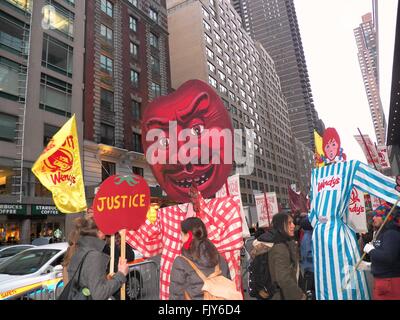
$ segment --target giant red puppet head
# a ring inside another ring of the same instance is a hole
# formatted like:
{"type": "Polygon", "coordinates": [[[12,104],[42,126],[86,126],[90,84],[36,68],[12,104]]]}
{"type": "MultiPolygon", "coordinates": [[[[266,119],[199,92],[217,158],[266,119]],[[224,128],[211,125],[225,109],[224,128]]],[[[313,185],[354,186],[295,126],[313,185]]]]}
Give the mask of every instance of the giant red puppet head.
{"type": "Polygon", "coordinates": [[[194,181],[198,189],[205,198],[212,196],[218,191],[226,180],[232,169],[233,145],[233,130],[230,116],[226,110],[222,101],[212,88],[204,82],[197,80],[190,80],[185,83],[172,94],[158,98],[148,105],[143,115],[142,126],[142,142],[147,160],[155,177],[160,185],[173,200],[181,202],[190,202],[189,189],[194,181]]]}

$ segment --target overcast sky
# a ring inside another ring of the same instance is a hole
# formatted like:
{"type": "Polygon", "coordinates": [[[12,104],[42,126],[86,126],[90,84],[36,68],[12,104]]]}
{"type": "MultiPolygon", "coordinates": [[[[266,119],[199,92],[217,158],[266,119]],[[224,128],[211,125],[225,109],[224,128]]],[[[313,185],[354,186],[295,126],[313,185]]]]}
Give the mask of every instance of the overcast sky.
{"type": "MultiPolygon", "coordinates": [[[[366,162],[362,151],[353,136],[358,133],[357,127],[359,127],[363,134],[368,134],[375,143],[376,137],[374,131],[357,56],[357,49],[353,29],[360,25],[362,15],[372,11],[372,0],[294,0],[295,6],[314,100],[315,106],[320,118],[324,121],[326,127],[335,127],[339,133],[344,151],[349,159],[356,159],[366,162]]],[[[386,118],[388,122],[395,32],[397,7],[397,0],[379,1],[379,21],[380,81],[380,92],[386,118]]]]}

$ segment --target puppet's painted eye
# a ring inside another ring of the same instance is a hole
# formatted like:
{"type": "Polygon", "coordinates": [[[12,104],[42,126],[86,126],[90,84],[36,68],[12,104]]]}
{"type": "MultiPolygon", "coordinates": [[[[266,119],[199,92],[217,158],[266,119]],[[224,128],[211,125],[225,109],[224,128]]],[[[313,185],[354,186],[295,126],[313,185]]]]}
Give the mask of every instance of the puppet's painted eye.
{"type": "Polygon", "coordinates": [[[196,125],[192,127],[191,132],[192,135],[200,136],[204,130],[204,126],[199,124],[200,125],[196,125]]]}
{"type": "Polygon", "coordinates": [[[159,139],[159,143],[162,147],[167,148],[169,145],[169,138],[163,137],[159,139]]]}

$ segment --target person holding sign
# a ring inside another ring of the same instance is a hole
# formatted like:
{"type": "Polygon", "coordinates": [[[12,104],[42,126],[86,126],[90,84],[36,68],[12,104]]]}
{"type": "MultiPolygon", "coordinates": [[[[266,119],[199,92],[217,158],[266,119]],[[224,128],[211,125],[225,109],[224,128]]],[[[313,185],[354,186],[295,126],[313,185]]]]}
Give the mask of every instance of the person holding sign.
{"type": "Polygon", "coordinates": [[[84,295],[94,300],[105,300],[111,297],[126,281],[126,277],[128,273],[128,265],[126,259],[119,258],[118,272],[113,275],[111,279],[106,279],[107,267],[111,258],[102,252],[105,246],[105,234],[100,231],[97,226],[92,217],[86,217],[84,218],[79,218],[76,222],[79,233],[79,239],[77,243],[77,248],[75,253],[72,257],[68,267],[68,274],[70,281],[79,281],[78,285],[84,295]],[[77,271],[79,266],[83,260],[80,272],[80,277],[73,277],[77,271]]]}
{"type": "MultiPolygon", "coordinates": [[[[373,300],[400,300],[400,216],[397,214],[393,214],[388,217],[388,222],[383,226],[382,231],[377,237],[377,239],[365,245],[364,250],[370,256],[371,262],[371,271],[374,277],[373,300]]],[[[383,205],[373,211],[373,225],[375,232],[382,226],[392,207],[383,205]]]]}

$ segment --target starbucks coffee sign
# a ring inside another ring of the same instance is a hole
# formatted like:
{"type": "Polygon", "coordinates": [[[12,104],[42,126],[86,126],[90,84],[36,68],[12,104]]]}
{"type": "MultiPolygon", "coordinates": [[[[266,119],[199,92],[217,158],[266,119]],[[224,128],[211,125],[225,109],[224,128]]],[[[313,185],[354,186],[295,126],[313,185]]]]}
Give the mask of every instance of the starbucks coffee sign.
{"type": "Polygon", "coordinates": [[[0,204],[0,215],[26,215],[27,213],[27,206],[23,204],[0,204]]]}
{"type": "Polygon", "coordinates": [[[61,213],[59,212],[55,206],[47,205],[32,205],[32,210],[31,214],[34,215],[57,215],[61,213]]]}

